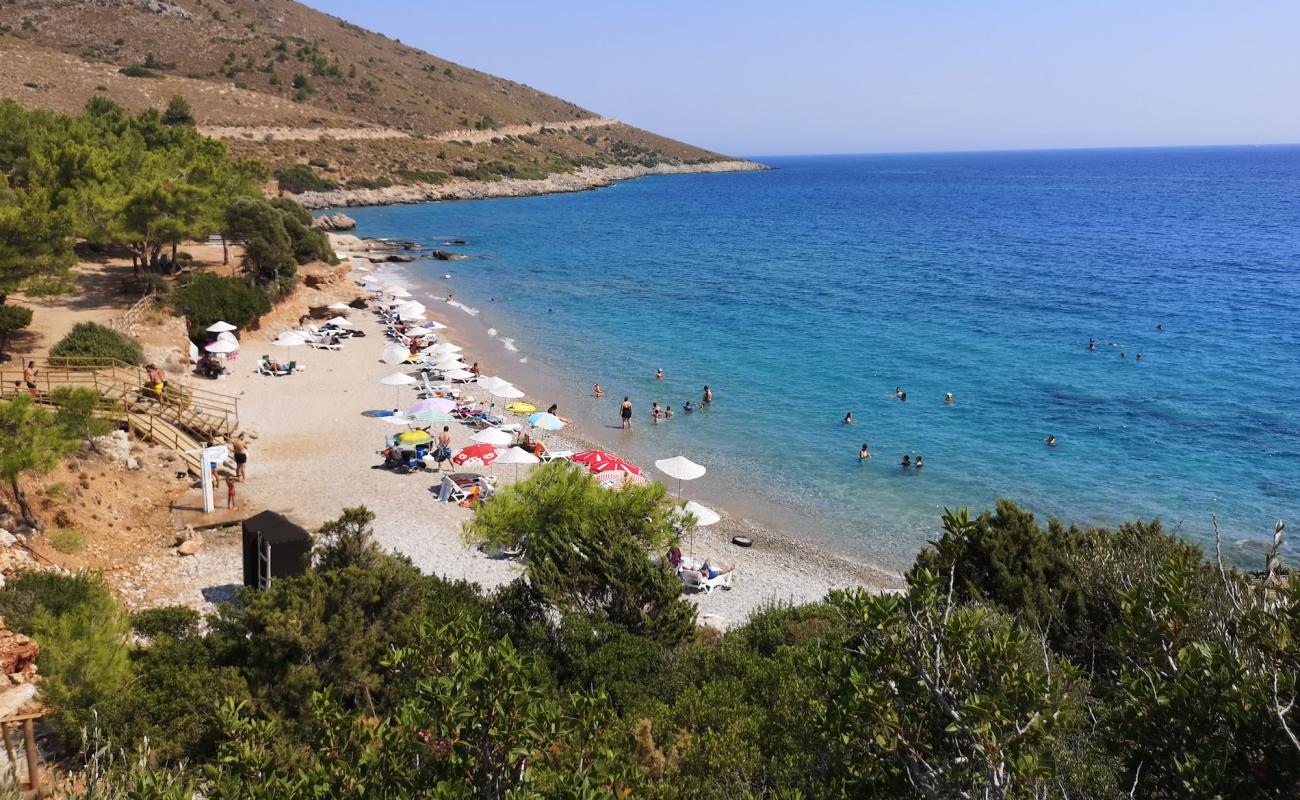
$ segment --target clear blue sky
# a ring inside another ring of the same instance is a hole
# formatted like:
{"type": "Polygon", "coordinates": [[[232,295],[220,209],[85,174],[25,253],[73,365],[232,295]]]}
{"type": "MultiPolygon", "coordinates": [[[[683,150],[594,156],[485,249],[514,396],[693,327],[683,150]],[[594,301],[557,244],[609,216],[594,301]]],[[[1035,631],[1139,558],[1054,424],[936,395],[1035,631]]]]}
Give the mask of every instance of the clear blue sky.
{"type": "Polygon", "coordinates": [[[464,65],[513,79],[644,128],[723,152],[741,155],[1300,142],[1300,0],[1125,0],[858,0],[592,2],[496,0],[307,0],[310,5],[464,65]]]}

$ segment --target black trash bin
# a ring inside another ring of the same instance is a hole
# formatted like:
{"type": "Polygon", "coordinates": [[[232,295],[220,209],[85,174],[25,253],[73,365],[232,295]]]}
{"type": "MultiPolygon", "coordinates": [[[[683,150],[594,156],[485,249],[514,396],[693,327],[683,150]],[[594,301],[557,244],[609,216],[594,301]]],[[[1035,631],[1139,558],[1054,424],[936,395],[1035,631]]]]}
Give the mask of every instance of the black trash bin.
{"type": "Polygon", "coordinates": [[[244,585],[259,590],[267,589],[272,578],[281,578],[303,573],[310,567],[311,536],[307,530],[293,523],[281,514],[271,511],[264,511],[245,520],[243,524],[243,543],[244,585]]]}

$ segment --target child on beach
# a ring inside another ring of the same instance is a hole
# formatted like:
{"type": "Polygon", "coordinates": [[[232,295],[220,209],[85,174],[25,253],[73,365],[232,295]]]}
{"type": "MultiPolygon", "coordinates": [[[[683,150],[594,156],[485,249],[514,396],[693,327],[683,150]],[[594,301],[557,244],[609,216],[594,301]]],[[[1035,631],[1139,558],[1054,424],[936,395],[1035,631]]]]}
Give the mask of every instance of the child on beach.
{"type": "Polygon", "coordinates": [[[662,413],[659,403],[656,402],[652,404],[651,414],[653,422],[656,425],[660,424],[662,413]]]}
{"type": "Polygon", "coordinates": [[[665,403],[663,415],[665,419],[670,420],[673,415],[673,411],[670,404],[665,403]]]}
{"type": "Polygon", "coordinates": [[[230,475],[226,477],[227,495],[227,509],[233,509],[236,507],[236,485],[237,481],[235,475],[230,475]]]}
{"type": "Polygon", "coordinates": [[[599,398],[603,397],[604,393],[599,383],[595,383],[593,393],[594,397],[599,398]]]}

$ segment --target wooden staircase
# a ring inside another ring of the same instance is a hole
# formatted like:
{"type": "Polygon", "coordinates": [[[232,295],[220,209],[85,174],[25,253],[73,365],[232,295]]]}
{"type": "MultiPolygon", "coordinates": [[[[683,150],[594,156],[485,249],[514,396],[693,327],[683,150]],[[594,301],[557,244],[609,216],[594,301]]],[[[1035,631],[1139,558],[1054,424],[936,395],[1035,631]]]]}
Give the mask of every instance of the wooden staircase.
{"type": "MultiPolygon", "coordinates": [[[[77,387],[95,389],[102,399],[100,415],[125,424],[134,434],[179,452],[191,473],[200,474],[200,461],[196,452],[206,442],[222,442],[238,429],[238,398],[197,387],[191,383],[170,381],[160,400],[147,385],[147,375],[143,369],[111,359],[56,359],[39,366],[36,402],[52,406],[51,394],[60,387],[77,387]]],[[[27,391],[23,383],[21,366],[0,367],[0,399],[6,399],[27,391]]]]}

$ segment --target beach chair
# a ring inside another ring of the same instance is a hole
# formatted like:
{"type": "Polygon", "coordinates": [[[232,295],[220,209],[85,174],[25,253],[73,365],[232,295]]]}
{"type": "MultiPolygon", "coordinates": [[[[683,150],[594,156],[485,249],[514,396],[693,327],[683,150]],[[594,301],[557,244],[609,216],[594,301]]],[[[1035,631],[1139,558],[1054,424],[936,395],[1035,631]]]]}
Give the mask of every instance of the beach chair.
{"type": "Polygon", "coordinates": [[[474,484],[470,484],[462,485],[448,475],[444,475],[439,485],[438,500],[444,502],[460,502],[470,498],[470,489],[474,484]]]}
{"type": "Polygon", "coordinates": [[[285,372],[281,373],[286,375],[305,371],[305,366],[298,365],[296,361],[290,361],[285,366],[285,372]]]}
{"type": "Polygon", "coordinates": [[[544,449],[539,458],[544,462],[548,462],[556,460],[569,460],[574,454],[572,450],[554,451],[544,449]]]}
{"type": "Polygon", "coordinates": [[[494,481],[486,476],[480,476],[474,483],[479,487],[480,491],[479,497],[480,501],[485,501],[492,498],[497,492],[494,481]]]}
{"type": "Polygon", "coordinates": [[[706,578],[704,574],[694,569],[682,568],[679,574],[686,590],[702,591],[708,595],[714,588],[721,587],[730,590],[731,578],[734,573],[734,568],[711,579],[706,578]]]}

